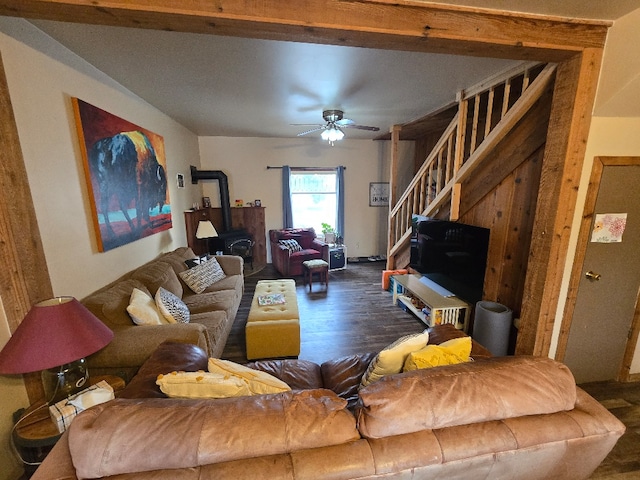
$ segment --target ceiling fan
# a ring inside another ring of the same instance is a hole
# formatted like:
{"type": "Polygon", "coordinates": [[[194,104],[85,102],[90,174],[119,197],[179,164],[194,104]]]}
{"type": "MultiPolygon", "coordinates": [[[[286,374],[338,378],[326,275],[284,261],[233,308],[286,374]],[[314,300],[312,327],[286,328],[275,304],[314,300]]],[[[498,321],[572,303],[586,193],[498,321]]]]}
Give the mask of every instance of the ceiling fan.
{"type": "MultiPolygon", "coordinates": [[[[317,124],[315,128],[300,133],[296,136],[303,136],[318,131],[322,131],[321,136],[323,140],[327,140],[333,147],[335,141],[338,141],[344,138],[343,128],[353,128],[371,131],[379,131],[379,128],[370,126],[358,125],[352,120],[344,118],[344,113],[342,110],[332,109],[322,111],[323,119],[327,122],[324,124],[317,124]]],[[[293,124],[296,125],[315,125],[313,124],[293,124]]]]}

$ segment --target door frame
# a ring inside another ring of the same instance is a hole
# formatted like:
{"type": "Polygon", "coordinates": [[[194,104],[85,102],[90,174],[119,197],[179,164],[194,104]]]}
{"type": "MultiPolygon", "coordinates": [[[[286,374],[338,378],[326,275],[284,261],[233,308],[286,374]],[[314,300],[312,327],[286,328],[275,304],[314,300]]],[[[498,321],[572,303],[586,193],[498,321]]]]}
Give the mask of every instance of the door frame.
{"type": "MultiPolygon", "coordinates": [[[[581,223],[576,247],[576,251],[571,273],[555,359],[563,362],[566,353],[569,335],[576,304],[579,285],[581,280],[587,248],[589,241],[593,217],[595,213],[595,206],[600,187],[601,178],[605,167],[614,166],[640,166],[640,157],[613,157],[599,156],[594,158],[591,174],[589,181],[581,223]]],[[[640,374],[630,375],[630,369],[640,331],[640,305],[638,301],[640,290],[636,296],[634,313],[621,366],[616,380],[623,382],[636,381],[640,380],[640,374]]]]}

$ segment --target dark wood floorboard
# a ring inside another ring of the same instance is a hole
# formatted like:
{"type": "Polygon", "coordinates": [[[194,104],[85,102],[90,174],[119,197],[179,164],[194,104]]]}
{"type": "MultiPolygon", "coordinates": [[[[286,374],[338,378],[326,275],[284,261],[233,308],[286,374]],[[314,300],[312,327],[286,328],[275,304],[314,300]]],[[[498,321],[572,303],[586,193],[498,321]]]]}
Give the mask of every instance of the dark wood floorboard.
{"type": "Polygon", "coordinates": [[[627,429],[625,433],[619,440],[612,451],[593,474],[591,478],[596,479],[624,480],[629,479],[640,479],[640,383],[594,382],[579,385],[608,409],[621,421],[626,425],[627,429]]]}
{"type": "MultiPolygon", "coordinates": [[[[385,266],[383,262],[349,263],[347,269],[330,272],[329,289],[314,283],[312,294],[303,286],[301,277],[295,279],[301,322],[301,353],[299,358],[321,363],[329,359],[354,353],[378,351],[402,335],[421,331],[426,327],[411,314],[392,305],[391,293],[381,289],[381,273],[385,266]]],[[[615,415],[627,426],[627,431],[591,478],[615,480],[640,479],[640,383],[599,382],[580,385],[615,415]]],[[[272,265],[268,264],[264,269],[245,278],[245,292],[235,321],[222,357],[240,363],[246,363],[244,328],[257,281],[264,279],[280,278],[272,265]]]]}
{"type": "MultiPolygon", "coordinates": [[[[422,331],[426,327],[412,315],[393,305],[391,294],[381,289],[381,274],[385,266],[384,262],[350,263],[347,269],[329,272],[329,288],[314,282],[312,292],[303,285],[302,277],[295,278],[301,325],[301,352],[299,358],[321,363],[327,360],[350,354],[377,351],[403,335],[422,331]]],[[[245,292],[234,324],[223,353],[222,358],[241,363],[247,363],[244,330],[256,284],[258,280],[281,278],[269,263],[262,271],[245,278],[245,292]]]]}

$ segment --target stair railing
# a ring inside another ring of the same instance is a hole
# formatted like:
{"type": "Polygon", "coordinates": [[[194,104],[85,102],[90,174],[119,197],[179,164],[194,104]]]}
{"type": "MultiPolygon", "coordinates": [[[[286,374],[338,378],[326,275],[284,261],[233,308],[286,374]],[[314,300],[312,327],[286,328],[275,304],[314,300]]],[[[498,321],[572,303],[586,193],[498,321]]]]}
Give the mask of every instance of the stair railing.
{"type": "Polygon", "coordinates": [[[458,94],[458,111],[437,142],[404,192],[390,211],[389,218],[389,243],[387,255],[387,268],[395,268],[395,256],[408,245],[411,235],[413,214],[432,217],[448,202],[450,202],[449,219],[458,219],[461,183],[473,170],[487,154],[510,130],[543,93],[553,76],[556,66],[529,62],[515,67],[492,77],[477,85],[458,94]]]}

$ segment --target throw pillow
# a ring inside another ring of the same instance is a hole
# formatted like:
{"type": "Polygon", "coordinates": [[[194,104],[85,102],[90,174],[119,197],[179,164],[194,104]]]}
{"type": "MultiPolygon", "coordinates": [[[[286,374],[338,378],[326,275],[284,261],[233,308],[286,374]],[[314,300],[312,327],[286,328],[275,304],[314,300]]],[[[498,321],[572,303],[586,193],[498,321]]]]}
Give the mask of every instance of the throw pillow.
{"type": "Polygon", "coordinates": [[[212,373],[218,373],[227,376],[232,376],[240,379],[246,382],[252,394],[264,394],[277,393],[292,390],[287,384],[279,379],[265,372],[259,371],[230,361],[214,358],[210,358],[208,362],[208,370],[212,373]]]}
{"type": "Polygon", "coordinates": [[[216,258],[212,258],[185,271],[179,273],[180,276],[189,287],[193,291],[198,294],[203,292],[208,287],[225,278],[226,276],[216,258]]]}
{"type": "Polygon", "coordinates": [[[206,398],[222,398],[246,396],[251,394],[246,383],[242,379],[232,376],[227,376],[217,373],[199,371],[197,372],[174,372],[167,374],[158,375],[156,382],[162,392],[170,397],[203,399],[206,398]]]}
{"type": "Polygon", "coordinates": [[[195,258],[189,259],[188,259],[184,262],[185,264],[188,268],[192,268],[205,262],[209,259],[208,255],[203,255],[195,258]]]}
{"type": "Polygon", "coordinates": [[[175,295],[162,287],[160,287],[157,292],[155,299],[157,307],[169,324],[170,323],[189,323],[190,319],[190,311],[184,302],[175,295]]]}
{"type": "Polygon", "coordinates": [[[427,344],[429,336],[426,330],[423,333],[407,335],[402,337],[386,347],[377,355],[369,365],[361,380],[361,388],[374,382],[387,375],[397,374],[401,372],[407,357],[410,353],[424,348],[427,344]]]}
{"type": "Polygon", "coordinates": [[[428,345],[422,349],[409,354],[404,364],[403,371],[407,371],[461,363],[470,361],[470,355],[472,346],[471,337],[462,337],[450,340],[438,345],[428,345]]]}
{"type": "Polygon", "coordinates": [[[133,322],[137,325],[159,325],[168,323],[163,317],[156,305],[153,298],[149,293],[134,287],[127,310],[133,322]]]}
{"type": "Polygon", "coordinates": [[[303,250],[301,245],[294,239],[286,239],[282,240],[279,240],[279,243],[284,246],[292,253],[296,252],[301,251],[303,250]]]}

